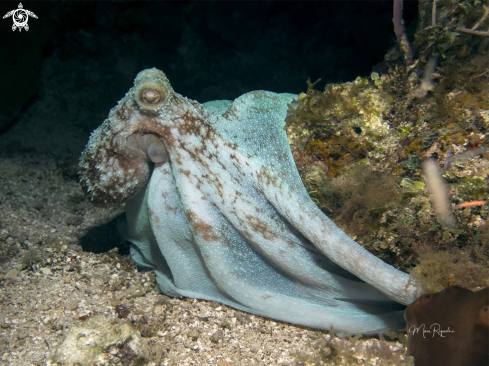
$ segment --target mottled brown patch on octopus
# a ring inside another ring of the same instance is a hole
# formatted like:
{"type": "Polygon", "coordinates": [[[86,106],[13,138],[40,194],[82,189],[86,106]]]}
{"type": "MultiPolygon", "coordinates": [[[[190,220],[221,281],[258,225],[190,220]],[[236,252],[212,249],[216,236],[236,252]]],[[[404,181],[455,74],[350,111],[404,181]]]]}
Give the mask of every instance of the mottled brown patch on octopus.
{"type": "Polygon", "coordinates": [[[175,154],[175,161],[178,165],[182,165],[181,155],[179,154],[175,154]]]}
{"type": "Polygon", "coordinates": [[[214,231],[213,226],[209,225],[199,218],[195,213],[188,209],[186,213],[188,219],[195,230],[196,234],[200,235],[205,241],[218,241],[219,237],[214,231]]]}
{"type": "Polygon", "coordinates": [[[148,211],[150,218],[154,223],[159,224],[160,220],[159,216],[156,214],[155,213],[152,209],[148,208],[148,211]]]}
{"type": "MultiPolygon", "coordinates": [[[[124,176],[120,177],[117,173],[119,169],[125,172],[132,168],[137,174],[140,169],[137,162],[127,160],[127,155],[121,157],[115,151],[115,143],[114,138],[108,138],[106,134],[111,130],[109,126],[103,126],[101,132],[102,140],[107,149],[97,149],[83,154],[82,157],[87,167],[86,171],[81,171],[82,179],[81,183],[92,203],[100,206],[121,203],[131,195],[134,194],[138,185],[129,189],[125,186],[130,181],[129,177],[124,176]],[[107,171],[113,171],[112,177],[109,181],[102,184],[100,178],[103,173],[105,176],[107,171]],[[118,168],[108,164],[110,160],[118,163],[118,168]],[[105,170],[99,169],[101,165],[105,170]]],[[[132,158],[139,159],[138,155],[134,156],[128,155],[132,158]]]]}
{"type": "Polygon", "coordinates": [[[176,151],[176,148],[177,140],[173,135],[170,128],[166,126],[162,126],[159,134],[165,146],[168,151],[176,151]]]}
{"type": "Polygon", "coordinates": [[[227,168],[218,158],[217,160],[217,156],[213,156],[215,157],[218,164],[221,165],[222,168],[225,172],[227,169],[227,168]]]}
{"type": "Polygon", "coordinates": [[[178,120],[175,121],[175,125],[180,135],[184,136],[187,135],[195,135],[200,136],[200,130],[204,124],[203,120],[199,118],[194,116],[191,112],[187,111],[180,115],[178,120]]]}
{"type": "Polygon", "coordinates": [[[232,107],[228,109],[222,116],[229,121],[234,121],[238,120],[238,114],[237,116],[235,107],[232,107]]]}
{"type": "Polygon", "coordinates": [[[129,106],[128,108],[127,104],[130,103],[126,100],[116,111],[115,114],[117,118],[124,121],[129,119],[132,115],[133,111],[133,108],[129,106]]]}
{"type": "Polygon", "coordinates": [[[234,193],[234,198],[231,204],[233,205],[236,204],[236,203],[238,199],[241,194],[236,189],[234,193]]]}
{"type": "Polygon", "coordinates": [[[277,183],[278,179],[279,178],[270,176],[264,169],[261,169],[257,174],[257,178],[267,185],[277,186],[277,183]]]}
{"type": "Polygon", "coordinates": [[[223,191],[223,185],[220,180],[217,179],[215,182],[215,186],[220,196],[222,197],[223,191]]]}
{"type": "Polygon", "coordinates": [[[262,295],[261,298],[263,298],[265,300],[272,298],[272,296],[270,295],[262,295]]]}
{"type": "Polygon", "coordinates": [[[166,203],[165,208],[166,210],[173,213],[176,213],[177,209],[176,207],[173,207],[167,204],[166,203]]]}
{"type": "Polygon", "coordinates": [[[196,159],[200,157],[205,156],[205,147],[204,145],[199,147],[197,146],[195,146],[192,151],[189,150],[188,152],[192,157],[196,159]]]}
{"type": "Polygon", "coordinates": [[[245,226],[251,229],[257,234],[266,239],[272,241],[278,239],[278,235],[272,231],[270,231],[267,225],[260,220],[258,219],[254,216],[245,214],[243,222],[245,226]]]}
{"type": "Polygon", "coordinates": [[[160,218],[153,210],[149,209],[148,209],[149,216],[152,223],[155,227],[155,229],[161,230],[161,223],[160,218]]]}
{"type": "Polygon", "coordinates": [[[188,177],[190,176],[190,171],[186,169],[179,168],[179,173],[183,174],[188,177]]]}
{"type": "Polygon", "coordinates": [[[244,173],[241,169],[239,165],[235,162],[231,163],[234,165],[236,169],[240,174],[244,175],[244,173]]]}

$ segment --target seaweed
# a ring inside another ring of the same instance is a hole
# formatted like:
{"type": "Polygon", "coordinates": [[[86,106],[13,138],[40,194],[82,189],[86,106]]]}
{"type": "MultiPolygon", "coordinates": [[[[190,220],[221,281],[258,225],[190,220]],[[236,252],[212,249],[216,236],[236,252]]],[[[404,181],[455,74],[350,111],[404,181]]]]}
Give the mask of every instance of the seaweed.
{"type": "Polygon", "coordinates": [[[370,167],[358,165],[354,167],[347,173],[330,180],[329,186],[337,198],[336,202],[337,207],[333,215],[337,224],[347,228],[351,236],[358,237],[370,236],[374,230],[378,230],[384,214],[388,209],[397,206],[399,203],[401,192],[392,176],[383,175],[375,171],[370,167]]]}
{"type": "Polygon", "coordinates": [[[458,285],[462,287],[475,290],[489,286],[489,273],[484,265],[478,264],[471,260],[467,254],[459,252],[451,253],[447,251],[439,251],[437,252],[430,252],[421,256],[420,263],[411,272],[411,279],[422,288],[423,293],[431,293],[438,292],[451,285],[458,285]]]}

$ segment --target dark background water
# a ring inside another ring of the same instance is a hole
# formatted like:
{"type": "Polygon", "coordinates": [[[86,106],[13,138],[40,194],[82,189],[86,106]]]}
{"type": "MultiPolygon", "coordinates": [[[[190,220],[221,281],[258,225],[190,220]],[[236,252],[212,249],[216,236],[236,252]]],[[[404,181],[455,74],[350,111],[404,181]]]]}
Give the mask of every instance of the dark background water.
{"type": "MultiPolygon", "coordinates": [[[[250,90],[298,93],[306,91],[306,79],[321,80],[316,87],[321,90],[326,83],[351,81],[357,77],[369,75],[373,67],[383,61],[385,53],[396,44],[392,23],[392,1],[372,1],[164,1],[42,2],[22,2],[24,8],[35,13],[39,19],[29,18],[29,31],[12,31],[12,17],[0,21],[0,129],[0,154],[33,153],[57,156],[77,155],[82,150],[90,132],[103,122],[108,112],[132,85],[134,77],[142,69],[154,67],[164,70],[177,93],[202,102],[219,99],[233,99],[250,90]]],[[[410,29],[414,30],[418,1],[405,1],[405,18],[410,29]]],[[[17,8],[18,2],[0,2],[1,15],[17,8]]]]}

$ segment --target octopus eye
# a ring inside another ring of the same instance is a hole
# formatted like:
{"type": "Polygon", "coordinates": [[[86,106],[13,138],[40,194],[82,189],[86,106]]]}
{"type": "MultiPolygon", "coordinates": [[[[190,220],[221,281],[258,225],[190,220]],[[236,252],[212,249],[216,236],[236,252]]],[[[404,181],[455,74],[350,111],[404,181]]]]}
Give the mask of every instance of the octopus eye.
{"type": "Polygon", "coordinates": [[[141,93],[141,99],[145,102],[149,104],[154,104],[159,102],[161,98],[159,92],[155,90],[149,89],[143,89],[141,93]]]}
{"type": "Polygon", "coordinates": [[[160,80],[148,80],[141,83],[137,83],[136,89],[133,94],[138,105],[141,110],[151,112],[155,112],[159,110],[168,100],[168,94],[169,90],[165,84],[160,80]]]}

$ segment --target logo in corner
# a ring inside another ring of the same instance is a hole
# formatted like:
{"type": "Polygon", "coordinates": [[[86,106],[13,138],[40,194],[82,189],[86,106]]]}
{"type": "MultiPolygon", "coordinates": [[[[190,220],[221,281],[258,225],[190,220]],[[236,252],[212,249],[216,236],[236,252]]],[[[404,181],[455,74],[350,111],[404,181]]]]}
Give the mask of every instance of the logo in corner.
{"type": "Polygon", "coordinates": [[[13,24],[12,29],[14,31],[18,28],[20,33],[23,27],[27,32],[29,29],[29,27],[27,23],[28,21],[29,16],[30,16],[37,19],[38,17],[32,12],[28,10],[23,9],[23,5],[19,2],[18,8],[9,12],[3,16],[3,19],[12,16],[13,20],[13,24]]]}

